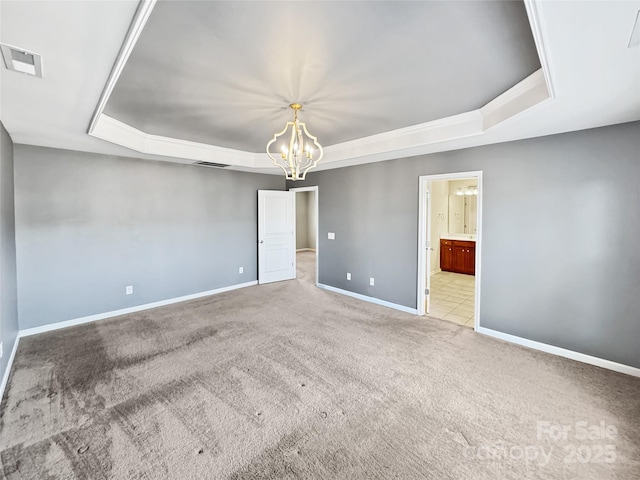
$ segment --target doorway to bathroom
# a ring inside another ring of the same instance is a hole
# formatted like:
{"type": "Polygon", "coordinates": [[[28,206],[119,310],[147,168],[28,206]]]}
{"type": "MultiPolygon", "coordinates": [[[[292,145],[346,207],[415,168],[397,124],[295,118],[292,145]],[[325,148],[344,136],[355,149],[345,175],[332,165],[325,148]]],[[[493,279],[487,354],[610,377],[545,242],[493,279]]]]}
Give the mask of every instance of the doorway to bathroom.
{"type": "Polygon", "coordinates": [[[420,177],[418,277],[418,313],[475,329],[479,326],[479,313],[481,230],[482,172],[462,172],[458,173],[420,177]]]}
{"type": "Polygon", "coordinates": [[[291,188],[290,191],[295,193],[296,227],[295,238],[296,250],[296,274],[297,278],[313,280],[317,287],[318,281],[318,186],[291,188]]]}

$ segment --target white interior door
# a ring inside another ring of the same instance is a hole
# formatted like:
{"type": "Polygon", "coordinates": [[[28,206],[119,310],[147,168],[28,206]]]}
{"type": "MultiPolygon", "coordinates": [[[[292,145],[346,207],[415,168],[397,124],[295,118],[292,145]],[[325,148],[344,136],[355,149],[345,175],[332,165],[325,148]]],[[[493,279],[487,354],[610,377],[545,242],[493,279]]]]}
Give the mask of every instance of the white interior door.
{"type": "Polygon", "coordinates": [[[431,186],[429,181],[427,188],[425,199],[426,225],[426,251],[425,249],[426,262],[425,297],[425,312],[426,314],[430,313],[430,297],[431,291],[430,287],[431,267],[431,252],[433,248],[431,244],[431,198],[430,194],[431,186]]]}
{"type": "Polygon", "coordinates": [[[292,279],[296,277],[295,256],[295,192],[258,190],[258,283],[260,284],[292,279]]]}

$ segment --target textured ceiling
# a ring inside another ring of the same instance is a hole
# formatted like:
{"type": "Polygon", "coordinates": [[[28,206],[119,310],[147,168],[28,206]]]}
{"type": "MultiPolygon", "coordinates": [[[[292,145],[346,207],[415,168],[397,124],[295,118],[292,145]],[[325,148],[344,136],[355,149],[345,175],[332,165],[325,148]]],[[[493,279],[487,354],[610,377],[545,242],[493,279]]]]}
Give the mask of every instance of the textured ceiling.
{"type": "Polygon", "coordinates": [[[524,5],[521,1],[420,2],[183,2],[158,2],[153,11],[110,98],[104,113],[148,133],[254,152],[263,152],[267,141],[292,117],[287,105],[295,100],[305,105],[300,117],[326,146],[477,109],[540,68],[524,5]]]}

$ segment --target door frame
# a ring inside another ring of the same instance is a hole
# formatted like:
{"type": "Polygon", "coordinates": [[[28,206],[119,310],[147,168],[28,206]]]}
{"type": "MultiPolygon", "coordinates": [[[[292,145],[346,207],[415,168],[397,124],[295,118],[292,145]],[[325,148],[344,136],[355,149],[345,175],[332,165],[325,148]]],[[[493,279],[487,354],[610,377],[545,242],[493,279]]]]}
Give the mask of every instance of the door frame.
{"type": "Polygon", "coordinates": [[[295,193],[302,192],[315,191],[315,209],[316,231],[316,268],[316,272],[315,285],[318,286],[319,272],[319,252],[320,248],[319,225],[319,189],[317,185],[315,186],[302,187],[294,188],[290,188],[289,191],[295,193]]]}
{"type": "Polygon", "coordinates": [[[480,326],[481,260],[482,238],[482,221],[483,187],[482,176],[484,172],[480,171],[470,171],[420,176],[419,180],[418,221],[418,263],[417,294],[417,315],[425,315],[425,286],[427,282],[427,275],[431,273],[427,271],[427,258],[426,253],[430,239],[427,235],[427,215],[431,216],[431,212],[426,211],[425,202],[429,182],[436,180],[456,180],[468,178],[476,178],[478,184],[477,207],[477,220],[475,270],[475,281],[474,330],[478,330],[480,326]]]}

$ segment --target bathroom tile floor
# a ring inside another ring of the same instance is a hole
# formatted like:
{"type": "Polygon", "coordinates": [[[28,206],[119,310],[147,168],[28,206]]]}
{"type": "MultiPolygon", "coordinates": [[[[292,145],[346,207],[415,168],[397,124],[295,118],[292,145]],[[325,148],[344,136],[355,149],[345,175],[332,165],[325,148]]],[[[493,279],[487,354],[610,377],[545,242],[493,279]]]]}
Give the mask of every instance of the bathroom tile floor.
{"type": "Polygon", "coordinates": [[[442,319],[454,322],[472,328],[474,327],[475,289],[475,276],[448,272],[440,272],[431,276],[431,307],[428,316],[442,319]]]}

